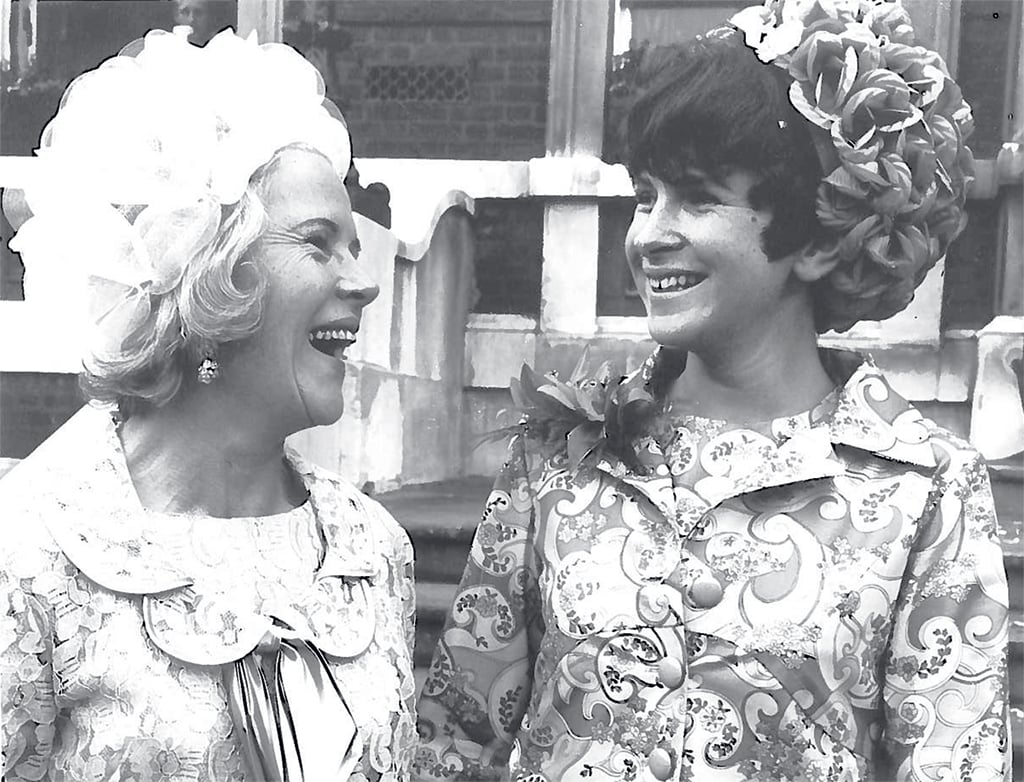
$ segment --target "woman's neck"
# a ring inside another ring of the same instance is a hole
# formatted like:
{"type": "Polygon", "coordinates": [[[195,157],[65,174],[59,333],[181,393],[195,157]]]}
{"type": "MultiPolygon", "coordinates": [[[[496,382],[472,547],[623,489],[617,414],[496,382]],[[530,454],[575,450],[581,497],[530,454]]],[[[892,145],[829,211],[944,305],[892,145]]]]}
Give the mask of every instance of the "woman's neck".
{"type": "Polygon", "coordinates": [[[240,422],[236,413],[219,409],[217,404],[171,402],[168,406],[135,413],[121,426],[120,436],[132,482],[144,507],[158,512],[195,513],[218,517],[264,516],[283,512],[295,507],[304,500],[305,492],[298,477],[288,467],[283,454],[283,436],[260,430],[256,421],[240,422]]]}
{"type": "Polygon", "coordinates": [[[711,346],[705,350],[695,350],[688,354],[685,369],[668,392],[668,400],[677,411],[736,423],[763,421],[807,411],[829,394],[835,386],[821,363],[813,321],[807,320],[782,326],[767,324],[759,333],[727,347],[711,346]]]}

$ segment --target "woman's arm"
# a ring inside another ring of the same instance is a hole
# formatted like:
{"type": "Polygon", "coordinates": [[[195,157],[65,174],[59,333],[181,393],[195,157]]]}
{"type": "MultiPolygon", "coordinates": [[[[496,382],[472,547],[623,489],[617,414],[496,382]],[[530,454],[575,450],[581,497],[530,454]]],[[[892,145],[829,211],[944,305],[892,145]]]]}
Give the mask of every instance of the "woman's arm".
{"type": "Polygon", "coordinates": [[[926,514],[912,547],[902,591],[895,609],[888,656],[884,661],[884,698],[883,749],[878,778],[901,780],[947,778],[1010,779],[1010,752],[1007,678],[1008,592],[987,467],[976,453],[964,449],[951,455],[950,464],[940,471],[931,511],[926,514]]]}
{"type": "Polygon", "coordinates": [[[0,715],[2,723],[2,760],[0,768],[4,780],[41,780],[47,778],[49,762],[53,749],[56,714],[54,687],[52,672],[52,628],[51,613],[41,597],[21,584],[35,580],[19,578],[0,560],[0,606],[4,609],[0,621],[0,715]]]}
{"type": "Polygon", "coordinates": [[[509,752],[531,695],[533,666],[541,630],[536,565],[533,554],[534,518],[532,496],[522,441],[512,441],[509,460],[500,471],[488,499],[449,617],[437,647],[418,707],[421,743],[416,760],[416,779],[483,780],[506,778],[509,752]]]}

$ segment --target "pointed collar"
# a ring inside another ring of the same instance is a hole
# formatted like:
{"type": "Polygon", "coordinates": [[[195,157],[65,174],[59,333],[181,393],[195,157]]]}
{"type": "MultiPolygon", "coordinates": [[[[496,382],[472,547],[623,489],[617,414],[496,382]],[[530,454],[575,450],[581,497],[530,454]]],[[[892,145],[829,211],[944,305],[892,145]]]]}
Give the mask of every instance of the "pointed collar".
{"type": "Polygon", "coordinates": [[[833,443],[857,448],[887,459],[928,468],[938,465],[931,442],[931,426],[918,410],[892,388],[888,381],[871,359],[839,351],[827,351],[831,363],[835,365],[857,363],[841,390],[837,407],[829,420],[830,435],[833,443]]]}
{"type": "MultiPolygon", "coordinates": [[[[41,505],[45,511],[41,514],[52,537],[71,562],[95,583],[122,594],[149,595],[192,586],[193,578],[176,563],[172,553],[164,548],[134,489],[115,427],[108,410],[86,406],[54,434],[23,467],[42,471],[32,501],[41,505]]],[[[376,574],[378,562],[373,532],[358,492],[344,481],[311,464],[289,448],[285,456],[301,478],[309,494],[313,510],[325,538],[326,553],[318,575],[364,577],[376,574]]]]}
{"type": "Polygon", "coordinates": [[[758,449],[758,458],[748,460],[745,467],[705,478],[694,487],[694,494],[675,486],[666,455],[654,434],[657,413],[664,407],[652,388],[659,358],[660,348],[637,370],[622,380],[613,397],[635,403],[645,419],[629,421],[629,408],[624,404],[610,406],[596,467],[642,492],[671,519],[680,504],[680,490],[689,495],[684,503],[691,512],[755,490],[842,474],[845,469],[833,450],[836,445],[853,447],[883,458],[926,468],[936,467],[928,423],[918,411],[892,388],[871,359],[847,351],[821,350],[827,371],[841,385],[809,413],[775,419],[770,426],[779,443],[758,442],[758,435],[721,423],[731,451],[738,446],[758,449]]]}
{"type": "MultiPolygon", "coordinates": [[[[828,397],[808,413],[780,418],[772,422],[772,431],[785,433],[791,421],[797,418],[809,418],[813,427],[827,421],[831,443],[855,447],[888,459],[924,467],[935,467],[936,461],[930,442],[930,426],[918,410],[894,389],[870,357],[844,350],[820,349],[819,354],[828,373],[837,384],[837,399],[834,405],[828,397]]],[[[653,388],[663,348],[658,348],[639,369],[623,379],[615,397],[628,400],[641,399],[647,401],[647,410],[655,412],[664,406],[653,388]]],[[[606,420],[606,429],[610,435],[614,427],[627,428],[631,422],[619,416],[618,420],[606,420]]],[[[641,441],[650,432],[641,433],[641,441]]]]}

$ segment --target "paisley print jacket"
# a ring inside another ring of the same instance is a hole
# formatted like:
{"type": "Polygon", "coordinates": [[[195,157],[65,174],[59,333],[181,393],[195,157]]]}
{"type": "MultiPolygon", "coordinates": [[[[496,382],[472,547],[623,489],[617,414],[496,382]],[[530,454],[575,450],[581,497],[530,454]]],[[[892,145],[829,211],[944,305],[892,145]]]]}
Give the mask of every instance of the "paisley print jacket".
{"type": "Polygon", "coordinates": [[[806,414],[743,427],[665,412],[629,439],[629,463],[606,452],[595,467],[573,468],[562,449],[547,449],[525,436],[513,439],[509,459],[494,485],[419,704],[420,747],[414,764],[420,778],[432,780],[767,780],[1000,780],[1009,778],[1008,702],[1006,693],[1007,589],[986,467],[970,446],[933,424],[895,393],[875,367],[854,356],[837,391],[806,414]]]}
{"type": "Polygon", "coordinates": [[[115,429],[107,413],[87,406],[0,482],[0,667],[4,780],[136,780],[140,782],[218,782],[254,779],[244,763],[221,675],[223,667],[253,651],[275,618],[320,650],[356,722],[362,753],[350,780],[406,780],[416,744],[411,646],[413,635],[412,547],[405,532],[383,508],[344,481],[289,452],[287,458],[305,484],[311,500],[295,512],[256,519],[216,519],[148,514],[142,507],[130,479],[115,429]]]}

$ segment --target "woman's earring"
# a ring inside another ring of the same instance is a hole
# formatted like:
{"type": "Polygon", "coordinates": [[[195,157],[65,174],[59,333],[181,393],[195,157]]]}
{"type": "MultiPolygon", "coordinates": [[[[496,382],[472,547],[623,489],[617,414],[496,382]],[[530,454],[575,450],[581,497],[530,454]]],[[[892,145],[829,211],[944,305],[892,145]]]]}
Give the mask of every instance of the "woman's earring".
{"type": "Polygon", "coordinates": [[[208,352],[204,357],[200,363],[197,370],[197,377],[200,383],[206,384],[210,384],[218,377],[219,371],[219,365],[211,352],[208,352]]]}

